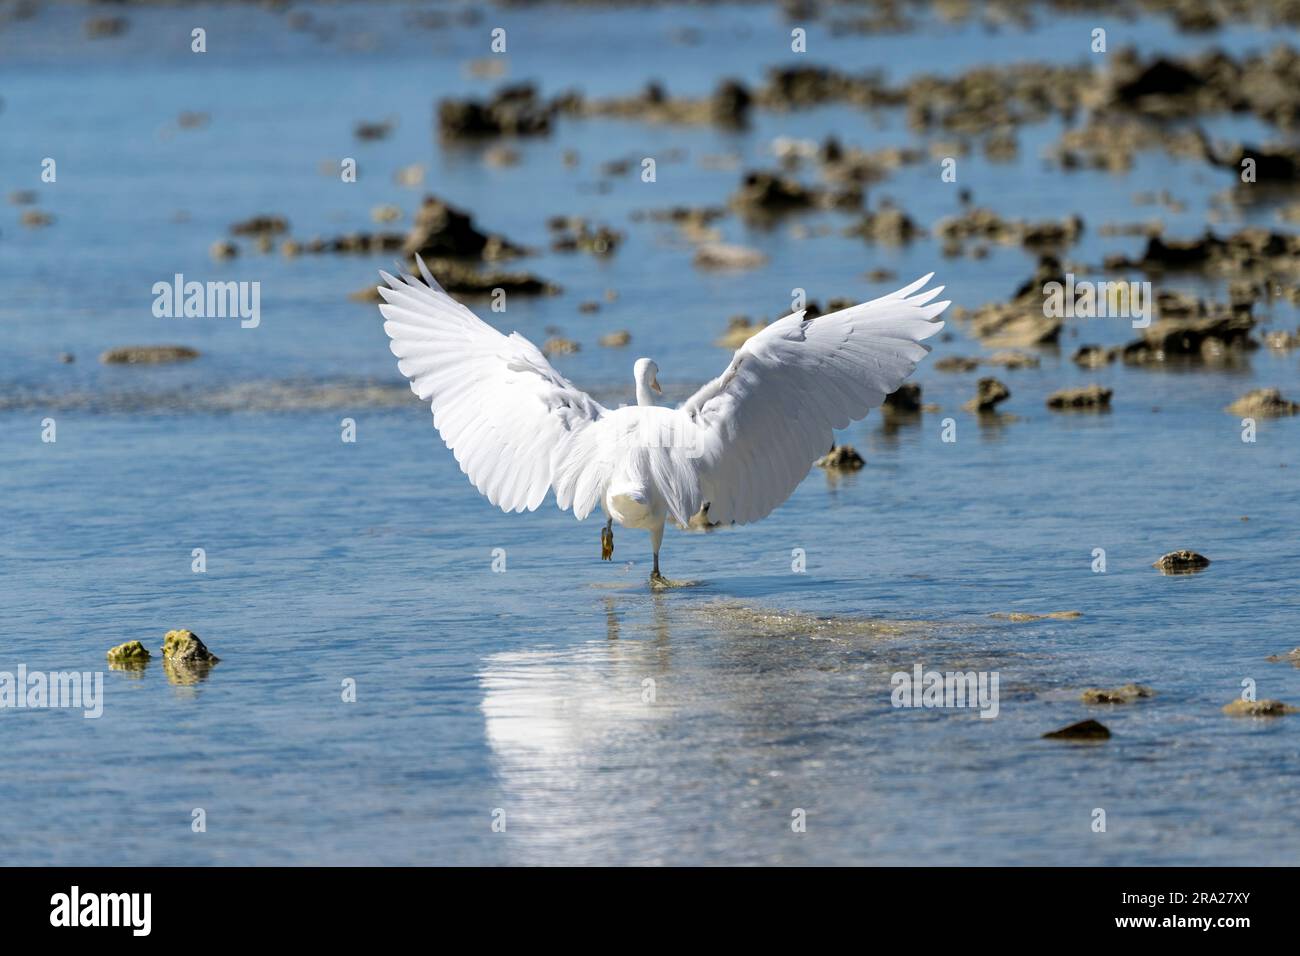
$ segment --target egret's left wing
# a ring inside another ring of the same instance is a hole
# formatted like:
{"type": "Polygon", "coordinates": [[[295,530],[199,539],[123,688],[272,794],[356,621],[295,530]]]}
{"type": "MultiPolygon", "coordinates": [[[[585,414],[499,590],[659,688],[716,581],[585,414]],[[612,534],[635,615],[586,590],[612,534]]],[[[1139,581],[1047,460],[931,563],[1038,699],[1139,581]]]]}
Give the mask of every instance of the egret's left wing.
{"type": "Polygon", "coordinates": [[[697,426],[700,484],[709,522],[743,524],[761,519],[786,500],[833,441],[833,431],[863,417],[903,382],[930,348],[920,343],[944,327],[936,319],[950,302],[931,303],[943,287],[919,293],[932,274],[890,295],[809,321],[797,312],[773,323],[742,345],[723,374],[703,387],[678,410],[697,426]]]}

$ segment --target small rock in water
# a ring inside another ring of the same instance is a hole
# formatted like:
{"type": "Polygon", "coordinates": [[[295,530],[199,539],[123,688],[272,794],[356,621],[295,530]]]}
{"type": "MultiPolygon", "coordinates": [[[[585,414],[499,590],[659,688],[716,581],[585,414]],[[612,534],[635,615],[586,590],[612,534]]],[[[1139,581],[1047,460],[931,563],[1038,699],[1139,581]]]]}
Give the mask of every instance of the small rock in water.
{"type": "Polygon", "coordinates": [[[1099,367],[1108,364],[1114,360],[1115,355],[1098,345],[1085,345],[1079,347],[1073,357],[1074,363],[1086,368],[1099,367]]]}
{"type": "Polygon", "coordinates": [[[566,355],[575,353],[580,350],[580,345],[576,342],[572,340],[558,336],[554,336],[546,340],[542,348],[543,353],[547,355],[566,355]]]}
{"type": "Polygon", "coordinates": [[[627,346],[631,340],[631,333],[625,330],[620,330],[600,337],[598,341],[600,346],[613,348],[627,346]]]}
{"type": "Polygon", "coordinates": [[[232,242],[224,240],[220,240],[215,242],[211,245],[209,250],[211,257],[215,260],[222,260],[234,258],[238,255],[238,247],[232,242]]]}
{"type": "Polygon", "coordinates": [[[100,356],[101,364],[158,364],[192,360],[198,358],[200,353],[194,349],[186,346],[163,345],[159,346],[127,346],[110,349],[100,356]]]}
{"type": "Polygon", "coordinates": [[[920,384],[905,382],[894,392],[886,396],[881,409],[887,413],[914,413],[922,411],[922,390],[920,384]]]}
{"type": "Polygon", "coordinates": [[[399,185],[411,188],[418,187],[424,183],[426,169],[420,164],[413,164],[397,170],[394,175],[394,181],[399,185]]]}
{"type": "Polygon", "coordinates": [[[1237,699],[1226,705],[1222,709],[1225,714],[1232,716],[1270,717],[1281,716],[1297,712],[1300,708],[1288,705],[1276,699],[1268,699],[1252,701],[1237,699]]]}
{"type": "Polygon", "coordinates": [[[509,258],[522,254],[523,249],[501,236],[482,232],[476,227],[470,214],[431,195],[426,195],[415,215],[413,224],[403,243],[403,251],[408,255],[419,254],[427,260],[444,256],[490,260],[509,258]]]}
{"type": "Polygon", "coordinates": [[[1191,550],[1177,550],[1162,556],[1152,565],[1165,574],[1185,574],[1198,572],[1209,566],[1211,560],[1191,550]]]}
{"type": "Polygon", "coordinates": [[[1293,415],[1300,413],[1300,404],[1284,399],[1277,388],[1263,388],[1250,391],[1239,398],[1227,407],[1227,412],[1245,417],[1277,417],[1293,415]]]}
{"type": "Polygon", "coordinates": [[[861,469],[865,465],[865,461],[853,447],[836,445],[832,447],[830,451],[815,462],[816,466],[830,470],[845,471],[853,471],[861,469]]]}
{"type": "Polygon", "coordinates": [[[189,664],[216,663],[219,659],[209,651],[197,635],[186,629],[171,630],[165,634],[162,652],[165,659],[180,664],[189,664]]]}
{"type": "Polygon", "coordinates": [[[1150,687],[1134,683],[1129,683],[1117,688],[1104,689],[1090,688],[1084,690],[1081,695],[1081,700],[1087,704],[1118,704],[1127,703],[1138,699],[1151,697],[1156,694],[1150,687]]]}
{"type": "Polygon", "coordinates": [[[141,667],[151,659],[151,655],[139,640],[132,640],[111,648],[107,652],[107,659],[110,664],[125,667],[141,667]]]}
{"type": "Polygon", "coordinates": [[[964,408],[970,411],[983,412],[992,412],[998,404],[1009,398],[1011,394],[1008,388],[995,378],[986,377],[980,379],[977,385],[977,395],[965,404],[964,408]]]}
{"type": "Polygon", "coordinates": [[[39,210],[32,209],[26,210],[21,214],[20,221],[22,225],[32,228],[38,228],[51,225],[54,221],[54,217],[50,214],[39,210]]]}
{"type": "Polygon", "coordinates": [[[1300,666],[1300,647],[1298,647],[1284,654],[1272,655],[1265,659],[1269,662],[1281,662],[1288,661],[1300,666]]]}
{"type": "Polygon", "coordinates": [[[229,229],[233,235],[243,236],[278,235],[288,232],[290,223],[284,217],[272,214],[259,214],[232,224],[229,229]]]}
{"type": "Polygon", "coordinates": [[[1111,735],[1110,730],[1096,720],[1087,719],[1054,731],[1043,734],[1043,738],[1054,739],[1079,740],[1100,740],[1109,739],[1111,735]]]}
{"type": "Polygon", "coordinates": [[[968,372],[977,369],[980,364],[979,359],[961,356],[949,356],[938,360],[932,365],[936,371],[949,372],[968,372]]]}
{"type": "Polygon", "coordinates": [[[729,320],[727,331],[714,344],[724,348],[737,349],[753,336],[757,334],[767,327],[767,322],[755,322],[743,316],[738,316],[729,320]]]}
{"type": "Polygon", "coordinates": [[[355,124],[354,129],[354,136],[360,141],[373,141],[386,139],[393,130],[395,123],[392,119],[381,121],[362,121],[355,124]]]}
{"type": "Polygon", "coordinates": [[[1096,385],[1081,388],[1060,390],[1047,399],[1047,407],[1059,410],[1076,410],[1083,409],[1092,410],[1109,409],[1113,390],[1096,385]]]}
{"type": "Polygon", "coordinates": [[[1011,370],[1030,368],[1038,368],[1041,360],[1036,356],[1021,352],[1011,351],[1001,351],[984,360],[985,365],[998,366],[1011,370]]]}
{"type": "Polygon", "coordinates": [[[814,193],[795,180],[772,172],[756,170],[745,173],[741,186],[730,198],[730,204],[744,211],[770,214],[813,207],[815,198],[814,193]]]}
{"type": "Polygon", "coordinates": [[[1272,349],[1286,351],[1300,346],[1300,333],[1290,333],[1284,330],[1276,330],[1265,333],[1263,337],[1265,345],[1272,349]]]}
{"type": "Polygon", "coordinates": [[[767,261],[766,255],[755,249],[741,246],[718,243],[708,243],[698,247],[693,261],[696,267],[703,269],[751,269],[763,266],[767,261]]]}
{"type": "Polygon", "coordinates": [[[1003,612],[995,613],[989,616],[1014,622],[1024,622],[1048,619],[1059,620],[1070,620],[1082,617],[1082,612],[1070,610],[1045,613],[1015,612],[1003,612]]]}
{"type": "Polygon", "coordinates": [[[495,145],[484,151],[483,158],[485,165],[497,168],[504,168],[516,166],[520,163],[520,155],[518,151],[511,147],[503,145],[495,145]]]}
{"type": "Polygon", "coordinates": [[[92,18],[84,22],[84,30],[87,37],[93,39],[101,39],[120,35],[126,32],[129,22],[125,17],[106,16],[92,18]]]}

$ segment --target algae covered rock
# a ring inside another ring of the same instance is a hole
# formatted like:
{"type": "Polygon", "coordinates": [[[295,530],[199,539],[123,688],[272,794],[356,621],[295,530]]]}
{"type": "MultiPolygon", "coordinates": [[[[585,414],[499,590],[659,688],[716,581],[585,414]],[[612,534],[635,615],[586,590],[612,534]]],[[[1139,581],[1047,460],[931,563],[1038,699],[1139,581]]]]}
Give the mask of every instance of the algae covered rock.
{"type": "Polygon", "coordinates": [[[1057,410],[1109,410],[1113,390],[1097,385],[1091,385],[1080,388],[1059,390],[1047,399],[1047,407],[1057,410]]]}
{"type": "Polygon", "coordinates": [[[106,350],[100,357],[100,362],[106,364],[159,364],[194,360],[199,357],[200,352],[187,346],[165,345],[155,346],[124,346],[106,350]]]}
{"type": "Polygon", "coordinates": [[[1039,357],[1022,352],[1014,351],[1000,351],[984,360],[984,364],[991,366],[1004,368],[1010,370],[1038,368],[1041,363],[1039,357]]]}
{"type": "Polygon", "coordinates": [[[935,361],[932,366],[936,371],[949,372],[968,372],[973,371],[979,367],[980,361],[976,358],[961,356],[948,356],[935,361]]]}
{"type": "Polygon", "coordinates": [[[1300,709],[1275,699],[1268,699],[1252,701],[1237,699],[1222,708],[1223,712],[1230,716],[1273,717],[1294,713],[1300,709]]]}
{"type": "Polygon", "coordinates": [[[1226,410],[1234,414],[1249,417],[1279,417],[1300,414],[1300,404],[1286,399],[1281,394],[1278,388],[1262,388],[1248,392],[1229,405],[1226,410]]]}
{"type": "Polygon", "coordinates": [[[139,640],[132,640],[111,648],[107,652],[107,659],[111,665],[126,667],[139,667],[147,663],[152,658],[149,652],[139,640]]]}
{"type": "Polygon", "coordinates": [[[832,447],[830,451],[815,462],[816,466],[835,471],[854,471],[859,470],[865,465],[865,461],[853,447],[836,445],[832,447]]]}
{"type": "Polygon", "coordinates": [[[1054,731],[1043,734],[1043,738],[1050,739],[1081,740],[1106,740],[1111,736],[1109,729],[1096,720],[1087,719],[1054,731]]]}
{"type": "Polygon", "coordinates": [[[553,336],[544,342],[542,348],[543,353],[548,356],[559,355],[570,355],[580,351],[580,345],[576,341],[559,336],[553,336]]]}
{"type": "Polygon", "coordinates": [[[597,343],[603,347],[614,348],[624,347],[629,344],[631,340],[631,333],[626,330],[621,330],[609,333],[600,337],[597,343]]]}
{"type": "Polygon", "coordinates": [[[1151,697],[1156,694],[1150,687],[1134,683],[1129,683],[1120,687],[1107,689],[1091,688],[1085,689],[1081,695],[1081,700],[1087,704],[1117,704],[1128,703],[1134,700],[1151,697]]]}
{"type": "Polygon", "coordinates": [[[1075,610],[1042,613],[1020,612],[999,612],[989,615],[995,618],[1016,622],[1025,622],[1043,620],[1071,620],[1081,618],[1083,613],[1075,610]]]}
{"type": "Polygon", "coordinates": [[[716,346],[731,349],[737,349],[753,336],[757,334],[767,327],[767,322],[755,322],[744,316],[736,316],[729,320],[727,329],[719,339],[714,342],[716,346]]]}
{"type": "Polygon", "coordinates": [[[218,662],[219,658],[212,654],[198,636],[185,628],[166,632],[162,649],[164,660],[180,664],[212,664],[218,662]]]}
{"type": "Polygon", "coordinates": [[[1165,574],[1188,574],[1198,572],[1209,566],[1211,560],[1193,551],[1183,549],[1168,553],[1160,557],[1153,565],[1165,574]]]}
{"type": "Polygon", "coordinates": [[[964,405],[965,410],[983,413],[993,411],[997,405],[1009,398],[1011,394],[1009,389],[1002,383],[994,378],[986,377],[980,379],[977,385],[977,395],[964,405]]]}

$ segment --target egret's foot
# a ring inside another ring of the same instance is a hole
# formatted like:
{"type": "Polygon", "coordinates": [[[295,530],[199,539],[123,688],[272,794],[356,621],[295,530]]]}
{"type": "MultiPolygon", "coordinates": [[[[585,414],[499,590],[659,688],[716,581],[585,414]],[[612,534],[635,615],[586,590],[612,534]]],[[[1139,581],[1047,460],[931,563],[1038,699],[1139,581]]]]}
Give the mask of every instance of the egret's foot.
{"type": "Polygon", "coordinates": [[[677,580],[665,578],[663,575],[656,571],[651,574],[649,582],[652,591],[659,591],[671,589],[685,588],[697,586],[700,582],[688,580],[677,580]]]}
{"type": "Polygon", "coordinates": [[[606,561],[612,560],[614,545],[613,535],[611,526],[608,525],[601,530],[601,560],[606,561]]]}

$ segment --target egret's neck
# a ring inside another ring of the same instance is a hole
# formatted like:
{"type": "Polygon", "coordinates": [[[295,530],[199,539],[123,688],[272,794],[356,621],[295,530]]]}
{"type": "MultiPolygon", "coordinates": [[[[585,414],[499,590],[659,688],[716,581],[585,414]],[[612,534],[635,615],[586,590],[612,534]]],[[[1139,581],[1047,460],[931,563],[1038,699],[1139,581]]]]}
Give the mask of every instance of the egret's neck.
{"type": "Polygon", "coordinates": [[[655,404],[651,390],[647,381],[642,378],[638,378],[636,382],[636,397],[638,406],[651,406],[655,404]]]}

